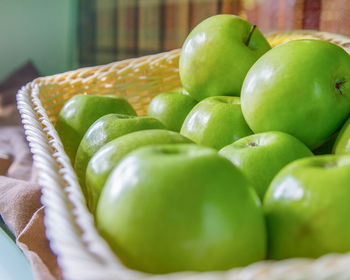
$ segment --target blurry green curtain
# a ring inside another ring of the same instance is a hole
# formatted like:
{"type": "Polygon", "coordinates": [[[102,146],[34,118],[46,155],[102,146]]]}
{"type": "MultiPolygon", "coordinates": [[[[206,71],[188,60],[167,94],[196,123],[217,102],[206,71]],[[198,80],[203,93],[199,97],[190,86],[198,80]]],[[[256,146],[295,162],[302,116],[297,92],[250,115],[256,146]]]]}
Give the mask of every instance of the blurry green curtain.
{"type": "Polygon", "coordinates": [[[78,35],[79,65],[83,66],[103,64],[114,61],[156,53],[181,47],[189,31],[202,20],[210,16],[221,13],[240,15],[258,26],[262,31],[298,29],[314,29],[350,35],[350,1],[346,0],[98,0],[79,0],[78,35]]]}

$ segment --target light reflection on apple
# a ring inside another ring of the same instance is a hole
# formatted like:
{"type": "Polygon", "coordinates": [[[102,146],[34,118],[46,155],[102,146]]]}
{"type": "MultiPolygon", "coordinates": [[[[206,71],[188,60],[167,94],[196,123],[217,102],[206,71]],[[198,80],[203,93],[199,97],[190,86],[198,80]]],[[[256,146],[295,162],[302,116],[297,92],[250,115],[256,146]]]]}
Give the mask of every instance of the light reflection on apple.
{"type": "Polygon", "coordinates": [[[283,198],[287,198],[289,200],[299,200],[303,198],[304,196],[304,190],[297,180],[295,178],[291,177],[286,177],[280,184],[278,188],[274,191],[273,196],[276,200],[283,198]]]}

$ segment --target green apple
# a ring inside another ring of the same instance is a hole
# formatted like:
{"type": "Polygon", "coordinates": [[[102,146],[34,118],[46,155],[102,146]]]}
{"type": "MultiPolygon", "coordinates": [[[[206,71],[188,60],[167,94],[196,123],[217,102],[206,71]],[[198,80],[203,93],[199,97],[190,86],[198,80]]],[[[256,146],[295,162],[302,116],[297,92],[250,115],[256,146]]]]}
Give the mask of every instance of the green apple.
{"type": "Polygon", "coordinates": [[[239,97],[225,96],[212,96],[214,97],[209,97],[203,100],[196,105],[187,116],[181,129],[181,134],[182,134],[195,142],[195,143],[219,149],[245,136],[252,134],[252,132],[245,121],[241,110],[240,99],[239,97]]]}
{"type": "Polygon", "coordinates": [[[153,98],[148,107],[147,115],[155,118],[161,121],[167,128],[167,129],[179,132],[184,121],[186,117],[191,110],[197,103],[189,94],[185,94],[182,89],[180,89],[175,91],[162,93],[153,98]]]}
{"type": "Polygon", "coordinates": [[[195,27],[188,36],[182,48],[179,63],[179,72],[181,81],[184,88],[197,100],[201,100],[207,97],[212,96],[232,95],[239,96],[243,81],[249,69],[257,59],[271,48],[268,42],[257,28],[250,23],[237,16],[231,15],[216,15],[205,20],[195,27]]]}
{"type": "Polygon", "coordinates": [[[350,57],[344,49],[327,41],[306,39],[287,42],[272,49],[260,58],[249,71],[244,81],[241,94],[242,112],[250,128],[256,133],[271,131],[282,131],[297,137],[312,149],[317,148],[334,133],[345,120],[350,112],[350,57]]]}
{"type": "Polygon", "coordinates": [[[337,136],[333,147],[332,149],[333,153],[338,154],[348,154],[350,151],[350,118],[349,118],[342,127],[337,136]]]}
{"type": "Polygon", "coordinates": [[[88,164],[86,171],[86,181],[87,199],[90,210],[94,213],[96,205],[102,189],[110,173],[123,157],[132,151],[140,147],[150,145],[159,144],[190,143],[191,141],[178,133],[172,131],[157,129],[153,129],[151,130],[143,130],[130,133],[119,137],[111,141],[98,150],[91,159],[88,164]]]}
{"type": "Polygon", "coordinates": [[[111,113],[117,113],[131,115],[136,115],[135,111],[129,103],[125,99],[115,96],[89,95],[76,95],[68,100],[64,105],[60,111],[55,127],[63,144],[65,151],[73,164],[79,144],[85,133],[92,124],[99,118],[104,115],[111,113]]]}
{"type": "Polygon", "coordinates": [[[165,129],[164,125],[158,120],[148,116],[142,117],[118,114],[108,114],[95,121],[87,131],[82,139],[77,151],[74,168],[84,193],[85,191],[85,178],[87,165],[92,156],[104,145],[114,139],[123,135],[136,131],[148,129],[165,129]]]}
{"type": "Polygon", "coordinates": [[[131,268],[151,273],[164,273],[189,270],[203,271],[214,270],[222,270],[247,265],[265,258],[266,242],[265,222],[258,197],[246,178],[230,161],[218,155],[215,150],[193,144],[174,144],[142,147],[126,156],[111,173],[101,194],[96,213],[96,222],[100,232],[125,265],[131,268]]]}
{"type": "Polygon", "coordinates": [[[265,133],[255,134],[242,138],[220,150],[218,153],[227,158],[243,172],[251,182],[257,193],[262,200],[266,191],[273,178],[284,166],[293,161],[300,158],[313,156],[313,154],[308,147],[295,137],[282,132],[267,132],[265,133]]]}
{"type": "Polygon", "coordinates": [[[275,177],[266,194],[264,204],[269,237],[269,257],[273,259],[280,259],[300,257],[316,258],[328,253],[344,253],[350,251],[350,222],[349,218],[350,208],[349,198],[350,194],[349,184],[350,180],[350,156],[323,155],[298,160],[288,165],[275,177]]]}

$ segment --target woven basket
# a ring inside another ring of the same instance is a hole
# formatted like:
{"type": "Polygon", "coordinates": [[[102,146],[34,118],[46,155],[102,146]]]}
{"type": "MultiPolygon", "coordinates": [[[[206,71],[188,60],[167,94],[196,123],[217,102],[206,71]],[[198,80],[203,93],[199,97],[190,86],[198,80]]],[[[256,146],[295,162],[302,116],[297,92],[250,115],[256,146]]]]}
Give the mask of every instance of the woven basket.
{"type": "MultiPolygon", "coordinates": [[[[96,280],[100,279],[137,280],[145,279],[172,280],[178,279],[187,280],[208,279],[212,280],[231,279],[285,279],[314,280],[331,279],[350,279],[350,254],[330,254],[316,260],[306,259],[291,259],[283,261],[264,261],[242,268],[238,268],[226,271],[203,273],[185,272],[162,275],[151,275],[128,269],[122,264],[97,232],[92,215],[89,213],[76,176],[55,129],[54,125],[61,107],[68,99],[77,94],[117,94],[126,98],[134,107],[140,115],[144,114],[151,99],[157,93],[179,87],[178,64],[180,49],[168,52],[134,59],[126,60],[96,67],[90,67],[48,77],[39,78],[20,89],[17,96],[17,102],[26,134],[33,156],[34,164],[38,171],[38,180],[42,188],[42,202],[45,207],[45,219],[46,233],[50,241],[51,248],[57,256],[64,278],[81,280],[86,279],[96,280]]],[[[315,38],[332,41],[350,52],[350,38],[329,33],[310,31],[292,31],[266,34],[272,46],[291,40],[305,38],[315,38]]]]}

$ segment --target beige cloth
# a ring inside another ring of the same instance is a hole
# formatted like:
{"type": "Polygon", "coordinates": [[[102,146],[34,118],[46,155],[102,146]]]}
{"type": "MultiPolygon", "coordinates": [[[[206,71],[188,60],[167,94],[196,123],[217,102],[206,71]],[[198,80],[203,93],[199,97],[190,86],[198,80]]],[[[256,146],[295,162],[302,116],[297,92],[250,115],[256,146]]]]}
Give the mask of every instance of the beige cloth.
{"type": "Polygon", "coordinates": [[[61,272],[57,264],[56,256],[50,251],[49,243],[45,235],[45,228],[43,223],[44,211],[44,206],[40,203],[41,191],[40,187],[36,183],[36,176],[32,166],[31,154],[27,143],[25,139],[22,127],[18,126],[0,126],[0,171],[2,176],[0,176],[0,213],[5,222],[16,237],[16,242],[18,246],[23,252],[30,262],[35,279],[41,280],[62,279],[61,272]]]}

